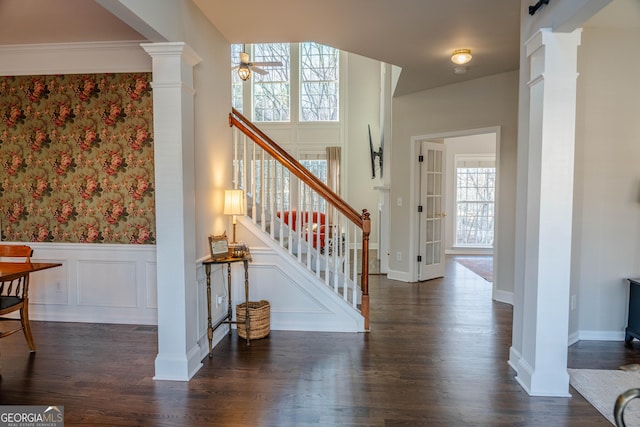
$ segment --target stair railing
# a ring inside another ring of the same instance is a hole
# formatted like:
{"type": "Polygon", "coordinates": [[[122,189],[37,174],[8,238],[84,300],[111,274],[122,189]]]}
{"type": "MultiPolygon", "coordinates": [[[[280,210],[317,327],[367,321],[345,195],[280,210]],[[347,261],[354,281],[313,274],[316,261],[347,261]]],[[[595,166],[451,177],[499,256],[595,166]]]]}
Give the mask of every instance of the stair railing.
{"type": "Polygon", "coordinates": [[[369,329],[369,292],[368,285],[370,214],[365,208],[360,214],[285,150],[236,110],[232,109],[228,124],[238,130],[233,133],[234,166],[233,173],[234,187],[244,190],[248,215],[254,224],[270,235],[276,242],[363,315],[365,331],[369,329]]]}

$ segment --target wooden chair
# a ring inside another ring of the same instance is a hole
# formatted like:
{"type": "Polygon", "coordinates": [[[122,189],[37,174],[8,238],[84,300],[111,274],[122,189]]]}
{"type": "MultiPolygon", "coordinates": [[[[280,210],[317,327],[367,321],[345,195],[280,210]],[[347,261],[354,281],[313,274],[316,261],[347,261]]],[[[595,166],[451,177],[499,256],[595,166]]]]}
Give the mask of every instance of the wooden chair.
{"type": "MultiPolygon", "coordinates": [[[[29,348],[31,352],[35,352],[35,346],[30,327],[28,313],[28,299],[29,273],[25,273],[5,280],[0,281],[0,316],[19,311],[21,327],[4,332],[0,330],[0,338],[8,336],[21,330],[23,331],[29,348]]],[[[0,258],[23,258],[25,262],[29,263],[33,251],[31,247],[24,245],[0,245],[0,258]]],[[[19,319],[0,317],[1,320],[16,321],[19,319]]]]}

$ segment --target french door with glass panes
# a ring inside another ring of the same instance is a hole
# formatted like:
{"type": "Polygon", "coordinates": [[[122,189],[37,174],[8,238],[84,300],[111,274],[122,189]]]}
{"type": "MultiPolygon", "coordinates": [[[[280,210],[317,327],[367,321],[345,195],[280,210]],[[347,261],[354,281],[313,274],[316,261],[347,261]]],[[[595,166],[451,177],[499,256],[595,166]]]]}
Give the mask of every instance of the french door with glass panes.
{"type": "Polygon", "coordinates": [[[444,172],[445,158],[445,144],[423,141],[421,145],[420,166],[419,213],[419,240],[418,259],[419,265],[418,280],[423,281],[444,276],[445,262],[444,255],[445,251],[444,236],[445,218],[446,214],[444,210],[445,204],[445,176],[444,172]]]}

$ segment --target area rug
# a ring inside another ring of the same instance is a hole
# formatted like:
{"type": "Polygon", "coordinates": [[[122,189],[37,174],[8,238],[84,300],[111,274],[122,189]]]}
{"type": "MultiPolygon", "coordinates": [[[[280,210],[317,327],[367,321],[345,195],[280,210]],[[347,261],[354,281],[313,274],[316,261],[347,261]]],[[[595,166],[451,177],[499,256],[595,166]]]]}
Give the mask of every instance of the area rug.
{"type": "Polygon", "coordinates": [[[493,279],[493,257],[489,256],[472,256],[464,257],[456,256],[455,261],[460,264],[472,271],[486,280],[492,283],[493,279]]]}
{"type": "MultiPolygon", "coordinates": [[[[615,402],[618,396],[625,391],[632,388],[640,388],[640,372],[634,372],[618,370],[568,369],[570,376],[570,385],[615,426],[615,421],[613,413],[615,402]]],[[[640,399],[634,399],[627,406],[624,413],[624,419],[627,426],[640,426],[640,399]]]]}

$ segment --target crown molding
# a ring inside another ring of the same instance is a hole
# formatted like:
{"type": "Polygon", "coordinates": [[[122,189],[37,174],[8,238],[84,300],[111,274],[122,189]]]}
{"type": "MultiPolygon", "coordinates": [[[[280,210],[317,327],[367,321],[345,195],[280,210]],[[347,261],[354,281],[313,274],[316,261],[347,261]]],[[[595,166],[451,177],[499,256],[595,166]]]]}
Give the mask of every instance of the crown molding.
{"type": "Polygon", "coordinates": [[[0,75],[30,75],[95,73],[108,72],[150,72],[152,68],[151,58],[140,45],[145,41],[126,41],[110,42],[99,42],[11,45],[0,46],[0,75]]]}

